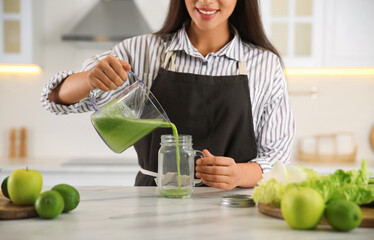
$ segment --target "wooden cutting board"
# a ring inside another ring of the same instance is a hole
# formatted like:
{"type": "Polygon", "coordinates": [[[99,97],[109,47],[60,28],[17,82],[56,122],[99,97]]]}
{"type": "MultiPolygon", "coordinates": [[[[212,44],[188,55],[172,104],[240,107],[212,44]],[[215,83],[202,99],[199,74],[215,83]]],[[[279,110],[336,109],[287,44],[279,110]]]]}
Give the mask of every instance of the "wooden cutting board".
{"type": "Polygon", "coordinates": [[[17,219],[28,218],[37,216],[37,214],[33,205],[29,206],[18,206],[13,204],[9,199],[5,198],[1,192],[0,193],[0,220],[17,219]]]}
{"type": "MultiPolygon", "coordinates": [[[[374,208],[365,207],[361,207],[362,213],[362,221],[359,227],[368,227],[370,228],[374,227],[374,208]]],[[[281,219],[284,219],[281,212],[280,208],[275,207],[267,204],[259,203],[258,204],[258,208],[260,212],[266,215],[281,219]]],[[[328,225],[328,224],[325,218],[323,218],[320,223],[320,224],[324,225],[328,225]]]]}

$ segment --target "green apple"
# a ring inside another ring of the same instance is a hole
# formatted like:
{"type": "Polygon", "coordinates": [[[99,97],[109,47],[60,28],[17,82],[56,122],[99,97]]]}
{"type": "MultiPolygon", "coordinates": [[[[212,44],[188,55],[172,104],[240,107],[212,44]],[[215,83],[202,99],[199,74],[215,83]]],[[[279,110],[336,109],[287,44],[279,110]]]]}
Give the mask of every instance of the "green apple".
{"type": "Polygon", "coordinates": [[[33,205],[41,192],[42,186],[42,175],[38,171],[25,168],[27,169],[17,169],[12,172],[9,177],[7,185],[9,195],[12,202],[17,205],[33,205]]]}
{"type": "Polygon", "coordinates": [[[311,188],[307,187],[300,187],[296,186],[285,191],[281,200],[281,211],[283,216],[286,221],[292,228],[297,229],[312,229],[316,227],[320,221],[323,215],[325,207],[325,202],[321,194],[311,188]]]}

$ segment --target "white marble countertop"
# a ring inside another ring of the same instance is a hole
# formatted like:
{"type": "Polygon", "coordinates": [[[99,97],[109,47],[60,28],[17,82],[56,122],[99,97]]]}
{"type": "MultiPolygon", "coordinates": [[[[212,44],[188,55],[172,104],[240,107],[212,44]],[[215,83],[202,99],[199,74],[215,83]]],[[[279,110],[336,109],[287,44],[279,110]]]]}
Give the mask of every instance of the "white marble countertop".
{"type": "Polygon", "coordinates": [[[232,208],[220,206],[220,196],[229,193],[251,194],[252,189],[238,189],[229,192],[211,188],[196,188],[192,196],[185,199],[171,199],[160,197],[156,187],[77,187],[81,195],[81,202],[77,209],[69,213],[63,214],[52,220],[37,218],[18,220],[0,221],[0,238],[5,240],[14,239],[40,240],[45,239],[90,239],[129,239],[133,240],[140,239],[158,239],[162,240],[169,239],[177,240],[190,239],[234,240],[239,239],[295,239],[326,239],[330,240],[337,239],[372,239],[374,231],[369,228],[358,228],[348,233],[336,232],[328,226],[320,226],[315,230],[306,231],[292,230],[285,221],[266,216],[258,212],[257,207],[247,208],[232,208]]]}

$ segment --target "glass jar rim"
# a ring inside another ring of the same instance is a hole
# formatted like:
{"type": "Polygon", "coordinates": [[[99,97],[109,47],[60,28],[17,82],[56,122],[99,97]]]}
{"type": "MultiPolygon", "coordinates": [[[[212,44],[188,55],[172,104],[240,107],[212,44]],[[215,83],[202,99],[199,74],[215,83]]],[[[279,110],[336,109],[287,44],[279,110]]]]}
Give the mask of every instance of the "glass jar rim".
{"type": "MultiPolygon", "coordinates": [[[[167,134],[165,135],[161,135],[161,143],[175,143],[175,139],[173,134],[167,134]]],[[[179,136],[178,134],[178,139],[179,143],[193,142],[192,141],[192,136],[190,135],[180,134],[179,136]]]]}

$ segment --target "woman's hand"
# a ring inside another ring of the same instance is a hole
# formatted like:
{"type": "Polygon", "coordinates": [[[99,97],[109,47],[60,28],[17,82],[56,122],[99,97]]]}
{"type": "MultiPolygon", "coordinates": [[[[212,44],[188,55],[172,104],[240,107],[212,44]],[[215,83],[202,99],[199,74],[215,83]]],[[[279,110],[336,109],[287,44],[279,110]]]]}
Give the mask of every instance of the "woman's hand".
{"type": "Polygon", "coordinates": [[[201,158],[196,161],[196,177],[201,178],[203,183],[209,186],[217,188],[226,190],[230,190],[236,187],[241,185],[242,177],[242,171],[239,165],[232,158],[226,157],[215,156],[211,154],[208,150],[203,150],[204,155],[207,157],[201,158]]]}
{"type": "Polygon", "coordinates": [[[109,56],[98,62],[95,68],[91,70],[88,74],[88,83],[92,89],[97,88],[103,91],[115,90],[120,86],[127,80],[128,76],[126,71],[131,70],[131,66],[123,60],[119,60],[113,56],[109,56]]]}

